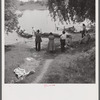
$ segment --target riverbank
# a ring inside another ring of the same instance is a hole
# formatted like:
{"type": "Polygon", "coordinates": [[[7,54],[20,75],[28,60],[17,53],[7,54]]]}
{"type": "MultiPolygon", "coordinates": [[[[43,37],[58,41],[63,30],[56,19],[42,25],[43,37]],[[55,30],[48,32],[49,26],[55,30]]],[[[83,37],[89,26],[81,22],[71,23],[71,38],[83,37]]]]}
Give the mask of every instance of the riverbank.
{"type": "Polygon", "coordinates": [[[73,42],[71,47],[66,48],[66,52],[65,53],[61,53],[60,48],[60,43],[59,38],[55,38],[56,50],[54,54],[47,52],[47,48],[48,40],[47,38],[43,38],[42,46],[42,50],[40,52],[36,52],[35,49],[34,40],[26,41],[14,44],[15,45],[8,45],[8,47],[6,47],[5,58],[5,83],[94,83],[95,81],[95,57],[94,59],[95,53],[95,41],[94,39],[92,40],[87,44],[80,44],[79,42],[81,38],[81,37],[80,33],[79,35],[74,35],[73,38],[73,42]],[[22,66],[23,65],[28,69],[33,70],[34,68],[35,73],[33,73],[25,78],[25,79],[20,81],[15,75],[14,73],[14,69],[22,66]],[[25,59],[30,59],[30,58],[34,60],[31,62],[31,66],[30,63],[25,59]],[[26,62],[28,62],[27,65],[26,67],[26,62]],[[91,52],[93,53],[90,53],[91,52]]]}

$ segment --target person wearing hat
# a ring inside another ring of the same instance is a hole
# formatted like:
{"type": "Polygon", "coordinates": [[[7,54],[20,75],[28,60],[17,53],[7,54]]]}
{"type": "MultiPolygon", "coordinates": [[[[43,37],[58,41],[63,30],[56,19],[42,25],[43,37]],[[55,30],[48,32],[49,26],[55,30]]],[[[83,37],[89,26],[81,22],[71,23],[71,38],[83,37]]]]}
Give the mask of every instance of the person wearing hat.
{"type": "Polygon", "coordinates": [[[41,38],[41,34],[39,30],[38,29],[35,35],[35,43],[36,51],[40,51],[41,49],[41,45],[42,39],[41,38]]]}

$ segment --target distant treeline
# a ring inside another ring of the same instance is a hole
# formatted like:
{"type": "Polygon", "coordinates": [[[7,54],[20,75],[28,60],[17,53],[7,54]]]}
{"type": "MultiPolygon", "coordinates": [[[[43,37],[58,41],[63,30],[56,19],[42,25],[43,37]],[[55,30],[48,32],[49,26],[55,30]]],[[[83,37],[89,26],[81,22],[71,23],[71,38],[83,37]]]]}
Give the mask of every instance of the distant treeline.
{"type": "Polygon", "coordinates": [[[31,2],[31,0],[27,2],[20,1],[20,5],[22,6],[26,4],[38,4],[43,5],[47,4],[47,0],[39,1],[35,2],[32,0],[31,2]]]}

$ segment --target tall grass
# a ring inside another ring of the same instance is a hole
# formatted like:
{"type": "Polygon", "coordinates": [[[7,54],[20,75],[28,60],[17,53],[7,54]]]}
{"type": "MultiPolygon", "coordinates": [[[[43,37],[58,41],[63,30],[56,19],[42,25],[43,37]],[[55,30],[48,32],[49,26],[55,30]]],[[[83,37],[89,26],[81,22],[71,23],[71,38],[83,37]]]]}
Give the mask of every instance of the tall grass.
{"type": "Polygon", "coordinates": [[[47,73],[45,75],[42,81],[40,82],[43,83],[95,83],[95,49],[93,46],[93,48],[89,50],[86,52],[81,53],[74,55],[70,56],[72,55],[67,55],[63,54],[55,59],[54,61],[49,68],[47,73]]]}

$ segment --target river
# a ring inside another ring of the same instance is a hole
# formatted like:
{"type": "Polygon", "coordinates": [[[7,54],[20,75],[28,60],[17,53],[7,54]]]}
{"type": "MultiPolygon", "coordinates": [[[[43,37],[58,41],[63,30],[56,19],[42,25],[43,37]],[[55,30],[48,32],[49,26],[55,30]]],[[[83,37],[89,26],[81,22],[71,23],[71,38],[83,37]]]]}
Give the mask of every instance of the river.
{"type": "MultiPolygon", "coordinates": [[[[21,29],[25,29],[28,34],[32,34],[32,28],[33,26],[36,30],[39,29],[42,31],[40,32],[49,32],[47,33],[52,32],[57,33],[61,33],[61,29],[59,32],[56,27],[57,27],[58,24],[60,28],[61,26],[63,29],[63,24],[62,26],[59,22],[55,21],[57,22],[54,22],[50,15],[48,10],[25,10],[21,12],[22,14],[22,16],[18,18],[19,26],[21,26],[21,29]]],[[[9,35],[5,35],[5,43],[6,45],[11,44],[15,44],[13,43],[20,42],[24,41],[26,40],[20,37],[18,37],[18,35],[14,32],[12,33],[7,34],[9,35]]]]}
{"type": "MultiPolygon", "coordinates": [[[[48,10],[25,10],[21,12],[20,11],[18,12],[22,13],[22,16],[18,18],[19,26],[21,26],[22,29],[25,29],[28,34],[32,34],[32,28],[33,26],[36,30],[39,29],[42,31],[40,32],[49,32],[47,33],[51,32],[59,34],[61,34],[61,32],[64,27],[65,25],[65,27],[69,27],[73,25],[72,24],[68,25],[64,24],[62,24],[58,21],[54,22],[53,18],[51,17],[48,10]],[[57,27],[59,27],[58,29],[57,31],[57,27]]],[[[13,44],[13,43],[25,41],[26,40],[20,37],[18,37],[18,35],[14,32],[12,33],[7,34],[9,35],[5,35],[5,44],[13,44]]],[[[80,26],[82,25],[76,25],[77,29],[81,30],[80,29],[80,26]]]]}

